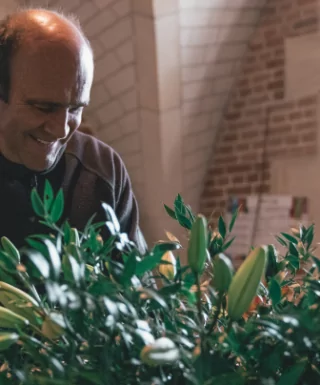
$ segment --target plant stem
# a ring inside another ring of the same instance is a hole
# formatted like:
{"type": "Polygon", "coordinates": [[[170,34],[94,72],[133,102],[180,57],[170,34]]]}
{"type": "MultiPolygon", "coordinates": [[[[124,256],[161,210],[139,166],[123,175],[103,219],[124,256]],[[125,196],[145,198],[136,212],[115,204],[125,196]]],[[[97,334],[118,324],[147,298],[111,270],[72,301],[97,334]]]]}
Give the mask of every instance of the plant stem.
{"type": "Polygon", "coordinates": [[[201,290],[199,274],[197,273],[195,274],[196,278],[197,294],[197,303],[198,317],[201,324],[203,323],[202,310],[201,294],[201,290]]]}
{"type": "Polygon", "coordinates": [[[218,319],[220,312],[222,301],[222,297],[221,293],[218,293],[217,306],[217,308],[214,314],[214,317],[212,322],[208,329],[207,336],[208,336],[213,332],[214,328],[215,327],[218,320],[218,319]]]}
{"type": "Polygon", "coordinates": [[[230,331],[232,327],[233,321],[230,319],[228,324],[227,327],[226,333],[229,334],[230,331]]]}

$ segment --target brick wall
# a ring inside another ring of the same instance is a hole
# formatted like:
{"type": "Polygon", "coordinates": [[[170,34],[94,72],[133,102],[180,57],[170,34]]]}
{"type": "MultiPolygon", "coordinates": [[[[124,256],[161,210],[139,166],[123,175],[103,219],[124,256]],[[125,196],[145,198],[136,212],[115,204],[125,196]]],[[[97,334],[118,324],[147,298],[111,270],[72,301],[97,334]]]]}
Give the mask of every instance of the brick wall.
{"type": "Polygon", "coordinates": [[[262,12],[260,23],[250,43],[243,66],[239,75],[220,128],[201,200],[201,210],[207,215],[214,213],[214,217],[224,211],[226,202],[230,195],[242,195],[270,191],[270,161],[278,157],[299,156],[315,153],[317,130],[316,113],[317,97],[313,95],[296,100],[286,100],[285,95],[285,38],[304,35],[318,30],[318,0],[269,0],[262,12]]]}
{"type": "Polygon", "coordinates": [[[183,136],[183,195],[193,208],[197,210],[209,159],[212,153],[212,147],[229,95],[239,70],[250,39],[259,19],[261,7],[265,4],[265,0],[234,0],[230,1],[204,0],[180,0],[181,90],[181,105],[183,136]]]}

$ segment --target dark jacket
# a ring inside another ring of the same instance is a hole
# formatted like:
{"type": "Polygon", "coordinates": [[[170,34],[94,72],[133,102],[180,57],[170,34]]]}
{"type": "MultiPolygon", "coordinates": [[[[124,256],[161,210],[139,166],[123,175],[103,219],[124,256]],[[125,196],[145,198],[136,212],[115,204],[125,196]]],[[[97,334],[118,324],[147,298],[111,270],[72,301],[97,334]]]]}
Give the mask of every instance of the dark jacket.
{"type": "Polygon", "coordinates": [[[107,145],[88,135],[76,131],[61,157],[51,169],[44,173],[36,173],[22,166],[10,162],[0,155],[0,236],[4,235],[11,239],[18,247],[25,245],[24,237],[39,232],[44,233],[44,228],[40,226],[31,206],[30,194],[33,187],[37,187],[38,191],[43,194],[45,180],[48,179],[56,192],[62,187],[64,192],[65,202],[65,210],[63,220],[68,219],[71,226],[82,230],[92,215],[97,212],[95,222],[107,219],[101,206],[101,202],[106,202],[114,209],[121,226],[121,231],[127,233],[130,239],[136,242],[141,250],[145,249],[145,244],[139,229],[139,220],[137,204],[131,186],[130,180],[124,164],[118,154],[107,145]]]}

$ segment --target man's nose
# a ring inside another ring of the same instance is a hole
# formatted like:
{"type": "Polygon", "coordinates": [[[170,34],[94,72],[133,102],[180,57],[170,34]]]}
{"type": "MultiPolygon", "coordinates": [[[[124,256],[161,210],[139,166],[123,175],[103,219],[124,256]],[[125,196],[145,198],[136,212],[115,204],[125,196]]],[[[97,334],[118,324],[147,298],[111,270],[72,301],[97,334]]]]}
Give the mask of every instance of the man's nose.
{"type": "Polygon", "coordinates": [[[51,115],[49,120],[46,125],[45,131],[55,138],[56,139],[62,139],[66,138],[69,134],[70,130],[69,123],[69,113],[68,109],[60,109],[51,115]]]}

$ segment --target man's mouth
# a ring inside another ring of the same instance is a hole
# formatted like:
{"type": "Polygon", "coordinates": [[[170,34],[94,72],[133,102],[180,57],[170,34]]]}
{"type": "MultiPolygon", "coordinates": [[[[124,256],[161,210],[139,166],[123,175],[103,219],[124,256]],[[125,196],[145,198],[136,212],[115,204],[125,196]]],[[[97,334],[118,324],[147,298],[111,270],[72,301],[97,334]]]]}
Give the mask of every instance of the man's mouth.
{"type": "Polygon", "coordinates": [[[44,140],[32,135],[30,135],[33,139],[39,143],[43,144],[44,145],[50,145],[54,143],[54,141],[48,141],[44,140]]]}

